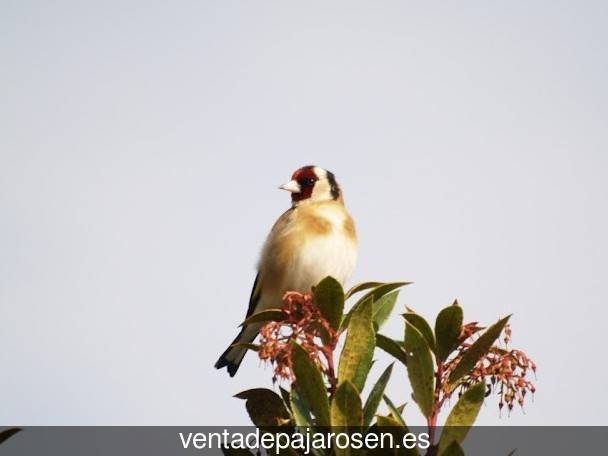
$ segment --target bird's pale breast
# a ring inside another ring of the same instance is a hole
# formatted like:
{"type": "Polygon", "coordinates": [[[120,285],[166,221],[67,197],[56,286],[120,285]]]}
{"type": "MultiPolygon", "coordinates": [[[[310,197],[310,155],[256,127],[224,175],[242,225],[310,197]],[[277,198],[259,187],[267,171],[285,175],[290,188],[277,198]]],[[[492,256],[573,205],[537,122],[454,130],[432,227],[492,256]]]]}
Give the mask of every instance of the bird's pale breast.
{"type": "Polygon", "coordinates": [[[298,207],[288,212],[278,221],[270,235],[263,250],[260,265],[260,271],[264,278],[264,283],[273,288],[275,299],[280,299],[284,291],[295,291],[306,292],[329,274],[343,284],[350,276],[356,263],[357,249],[353,221],[343,205],[337,202],[327,203],[298,207]]]}

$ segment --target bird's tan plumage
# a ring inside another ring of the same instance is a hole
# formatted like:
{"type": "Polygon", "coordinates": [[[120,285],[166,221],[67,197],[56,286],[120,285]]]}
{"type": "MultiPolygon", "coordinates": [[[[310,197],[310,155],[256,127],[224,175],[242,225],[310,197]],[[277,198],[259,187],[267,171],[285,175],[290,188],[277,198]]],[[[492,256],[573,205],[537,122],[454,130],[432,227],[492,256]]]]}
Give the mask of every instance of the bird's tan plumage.
{"type": "Polygon", "coordinates": [[[303,271],[296,266],[315,253],[325,257],[327,252],[314,252],[314,248],[322,244],[337,244],[333,250],[346,249],[345,256],[356,250],[356,237],[353,220],[342,204],[336,201],[328,201],[319,203],[304,205],[293,208],[286,212],[277,220],[264,246],[259,264],[259,273],[263,284],[269,284],[269,289],[274,291],[275,298],[273,304],[279,304],[283,294],[287,291],[295,291],[306,292],[326,276],[331,275],[342,282],[347,280],[354,266],[355,254],[344,268],[334,266],[330,258],[324,258],[317,271],[303,271]],[[308,250],[312,247],[313,251],[308,250]]]}

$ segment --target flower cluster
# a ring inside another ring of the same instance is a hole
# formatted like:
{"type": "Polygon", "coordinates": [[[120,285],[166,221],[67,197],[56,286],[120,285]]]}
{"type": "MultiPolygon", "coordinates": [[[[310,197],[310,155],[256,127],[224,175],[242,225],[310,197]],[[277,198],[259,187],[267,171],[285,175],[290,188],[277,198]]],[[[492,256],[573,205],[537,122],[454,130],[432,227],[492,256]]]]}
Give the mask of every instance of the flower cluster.
{"type": "Polygon", "coordinates": [[[260,331],[260,347],[258,353],[260,359],[273,365],[274,369],[273,381],[281,380],[294,381],[292,358],[292,342],[296,342],[307,352],[311,359],[329,378],[333,377],[333,369],[332,354],[338,335],[321,313],[313,301],[313,295],[294,292],[287,292],[284,296],[281,310],[283,315],[283,320],[265,324],[260,331]]]}
{"type": "MultiPolygon", "coordinates": [[[[477,363],[474,369],[461,382],[460,394],[470,386],[480,381],[490,380],[488,387],[487,395],[496,392],[499,396],[499,407],[500,411],[506,405],[510,412],[516,403],[523,407],[526,394],[535,392],[535,386],[529,378],[529,371],[536,373],[536,365],[523,351],[515,349],[504,349],[494,345],[477,363]]],[[[456,356],[447,362],[444,371],[445,384],[444,395],[448,397],[451,393],[447,384],[447,379],[462,357],[472,344],[476,333],[482,329],[474,322],[463,326],[459,345],[456,356]]],[[[506,325],[502,333],[503,341],[506,347],[511,339],[512,331],[510,325],[506,325]]]]}

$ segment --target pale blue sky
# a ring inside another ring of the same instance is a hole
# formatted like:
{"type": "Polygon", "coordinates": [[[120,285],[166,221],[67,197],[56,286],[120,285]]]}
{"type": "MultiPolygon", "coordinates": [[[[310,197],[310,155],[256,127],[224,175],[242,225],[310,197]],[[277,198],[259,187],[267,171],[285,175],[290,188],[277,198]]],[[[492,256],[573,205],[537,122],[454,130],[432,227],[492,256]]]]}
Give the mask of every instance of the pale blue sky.
{"type": "MultiPolygon", "coordinates": [[[[607,185],[608,115],[608,5],[604,2],[535,1],[531,2],[326,2],[250,1],[105,2],[3,1],[0,17],[0,361],[0,424],[247,424],[243,403],[231,396],[246,388],[270,385],[271,372],[249,354],[234,380],[211,367],[244,316],[260,245],[274,220],[288,205],[288,195],[275,189],[300,165],[317,164],[333,171],[341,183],[360,235],[360,258],[352,281],[413,279],[399,300],[429,317],[458,297],[468,318],[486,322],[513,312],[513,345],[526,348],[539,364],[536,402],[500,421],[494,401],[482,409],[480,424],[606,424],[604,345],[608,297],[607,185]]],[[[390,394],[397,403],[410,399],[404,371],[396,369],[390,394]]],[[[398,336],[402,325],[395,317],[386,332],[398,336]]],[[[380,354],[372,378],[389,360],[380,354]]],[[[406,417],[417,422],[413,406],[406,417]]]]}

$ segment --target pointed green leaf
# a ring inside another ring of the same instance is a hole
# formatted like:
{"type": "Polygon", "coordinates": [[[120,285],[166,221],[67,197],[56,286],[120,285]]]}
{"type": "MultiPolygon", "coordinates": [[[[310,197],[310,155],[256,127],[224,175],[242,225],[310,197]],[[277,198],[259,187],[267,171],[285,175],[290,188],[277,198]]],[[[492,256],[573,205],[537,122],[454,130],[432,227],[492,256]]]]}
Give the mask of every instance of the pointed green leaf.
{"type": "MultiPolygon", "coordinates": [[[[295,423],[298,428],[299,432],[305,435],[310,433],[312,439],[313,427],[313,422],[310,411],[298,392],[296,384],[293,384],[290,394],[290,407],[292,411],[292,415],[295,423]]],[[[311,447],[311,453],[316,456],[323,456],[322,451],[311,447]]]]}
{"type": "Polygon", "coordinates": [[[459,380],[473,369],[477,363],[488,351],[500,335],[504,327],[507,323],[510,317],[510,314],[487,329],[464,353],[460,361],[452,372],[449,378],[449,383],[453,386],[455,386],[459,380]]]}
{"type": "Polygon", "coordinates": [[[362,391],[368,374],[372,364],[373,353],[375,346],[375,333],[372,322],[372,310],[371,301],[368,300],[358,307],[353,315],[349,324],[345,343],[340,358],[338,372],[338,382],[341,383],[347,380],[353,383],[358,391],[362,391]]]}
{"type": "Polygon", "coordinates": [[[436,347],[436,353],[437,357],[442,363],[448,356],[456,347],[458,343],[458,339],[461,332],[463,320],[463,312],[461,307],[455,301],[455,305],[450,306],[445,308],[438,314],[435,325],[436,347]]]}
{"type": "Polygon", "coordinates": [[[465,456],[465,454],[460,445],[455,441],[453,441],[441,454],[441,456],[465,456]]]}
{"type": "Polygon", "coordinates": [[[382,448],[379,446],[373,449],[368,450],[367,454],[371,456],[385,456],[389,455],[398,456],[418,456],[419,454],[416,447],[409,449],[403,445],[404,437],[409,430],[392,417],[378,416],[376,418],[376,424],[370,428],[370,432],[378,433],[381,435],[388,433],[392,434],[393,438],[393,441],[396,445],[392,448],[382,448]]]}
{"type": "Polygon", "coordinates": [[[383,296],[376,301],[374,301],[373,308],[373,320],[376,331],[380,329],[384,324],[389,317],[392,312],[394,308],[399,294],[399,290],[397,290],[383,296]]]}
{"type": "Polygon", "coordinates": [[[340,326],[340,331],[342,331],[348,326],[351,316],[358,306],[370,299],[374,302],[378,301],[381,297],[391,292],[392,291],[412,283],[410,282],[395,282],[393,283],[384,283],[374,288],[369,292],[367,293],[356,302],[348,313],[344,317],[340,326]]]}
{"type": "Polygon", "coordinates": [[[380,427],[403,427],[403,424],[398,420],[391,416],[377,416],[377,425],[380,427]]]}
{"type": "Polygon", "coordinates": [[[406,428],[407,428],[407,426],[401,412],[399,410],[390,399],[389,399],[387,395],[383,395],[384,402],[385,402],[388,408],[392,418],[396,420],[400,425],[406,428]]]}
{"type": "Polygon", "coordinates": [[[330,276],[329,276],[324,279],[313,289],[314,301],[323,316],[330,324],[333,329],[338,330],[339,328],[343,313],[344,303],[344,292],[342,286],[337,280],[330,276]]]}
{"type": "MultiPolygon", "coordinates": [[[[331,421],[332,427],[337,428],[342,432],[360,432],[362,423],[362,417],[361,400],[358,391],[352,383],[347,380],[339,384],[331,403],[331,421]]],[[[334,449],[335,456],[348,456],[359,453],[352,448],[341,448],[336,445],[334,449]]]]}
{"type": "Polygon", "coordinates": [[[293,384],[290,394],[290,406],[292,411],[292,415],[297,426],[301,428],[312,427],[312,419],[310,411],[298,391],[297,385],[293,384]]]}
{"type": "Polygon", "coordinates": [[[417,329],[418,329],[427,342],[432,352],[435,348],[435,338],[432,330],[430,326],[426,320],[421,316],[413,312],[408,312],[402,315],[404,318],[417,329]]]}
{"type": "Polygon", "coordinates": [[[349,289],[345,295],[345,300],[349,299],[351,296],[361,291],[363,291],[370,288],[374,288],[385,283],[381,282],[363,282],[365,283],[358,284],[349,289]]]}
{"type": "Polygon", "coordinates": [[[283,402],[282,398],[273,391],[269,389],[261,388],[257,388],[244,391],[234,396],[237,398],[246,400],[246,409],[253,423],[259,427],[273,427],[282,425],[289,420],[290,416],[283,402]]]}
{"type": "Polygon", "coordinates": [[[375,302],[383,296],[391,292],[392,291],[407,285],[411,284],[413,282],[391,282],[389,283],[385,283],[376,287],[359,300],[362,301],[368,296],[373,296],[375,302]]]}
{"type": "Polygon", "coordinates": [[[484,399],[486,387],[485,382],[479,382],[464,392],[450,413],[445,423],[439,444],[439,454],[441,455],[443,450],[447,449],[452,442],[462,443],[471,427],[476,419],[484,399]]]}
{"type": "Polygon", "coordinates": [[[401,362],[405,365],[407,365],[405,349],[401,343],[395,340],[381,334],[376,334],[376,345],[381,349],[395,358],[401,362]]]}
{"type": "Polygon", "coordinates": [[[329,409],[329,402],[325,385],[319,368],[313,363],[308,354],[301,346],[292,341],[293,353],[293,369],[296,379],[297,390],[315,416],[319,426],[330,426],[329,409]]]}
{"type": "Polygon", "coordinates": [[[343,333],[348,327],[350,323],[352,316],[357,310],[357,309],[363,305],[368,305],[373,306],[373,296],[366,296],[365,299],[359,301],[352,307],[348,313],[343,316],[339,329],[339,333],[343,333]]]}
{"type": "Polygon", "coordinates": [[[360,428],[363,420],[362,413],[362,406],[358,391],[352,383],[347,380],[339,385],[332,400],[331,407],[331,425],[335,427],[353,427],[360,428]]]}
{"type": "Polygon", "coordinates": [[[370,392],[365,404],[363,411],[363,425],[366,429],[371,423],[383,396],[386,386],[390,378],[394,364],[392,362],[384,371],[370,392]]]}
{"type": "Polygon", "coordinates": [[[427,417],[431,415],[433,407],[434,397],[434,365],[430,349],[427,342],[418,329],[413,326],[406,319],[405,342],[405,348],[406,354],[408,375],[413,392],[414,398],[424,416],[427,417]]]}
{"type": "Polygon", "coordinates": [[[291,410],[290,397],[290,392],[283,388],[284,387],[279,386],[279,391],[284,403],[288,410],[291,410]]]}
{"type": "Polygon", "coordinates": [[[285,315],[282,310],[278,309],[266,309],[250,316],[239,325],[243,327],[253,323],[263,323],[273,321],[281,321],[285,319],[285,315]]]}

